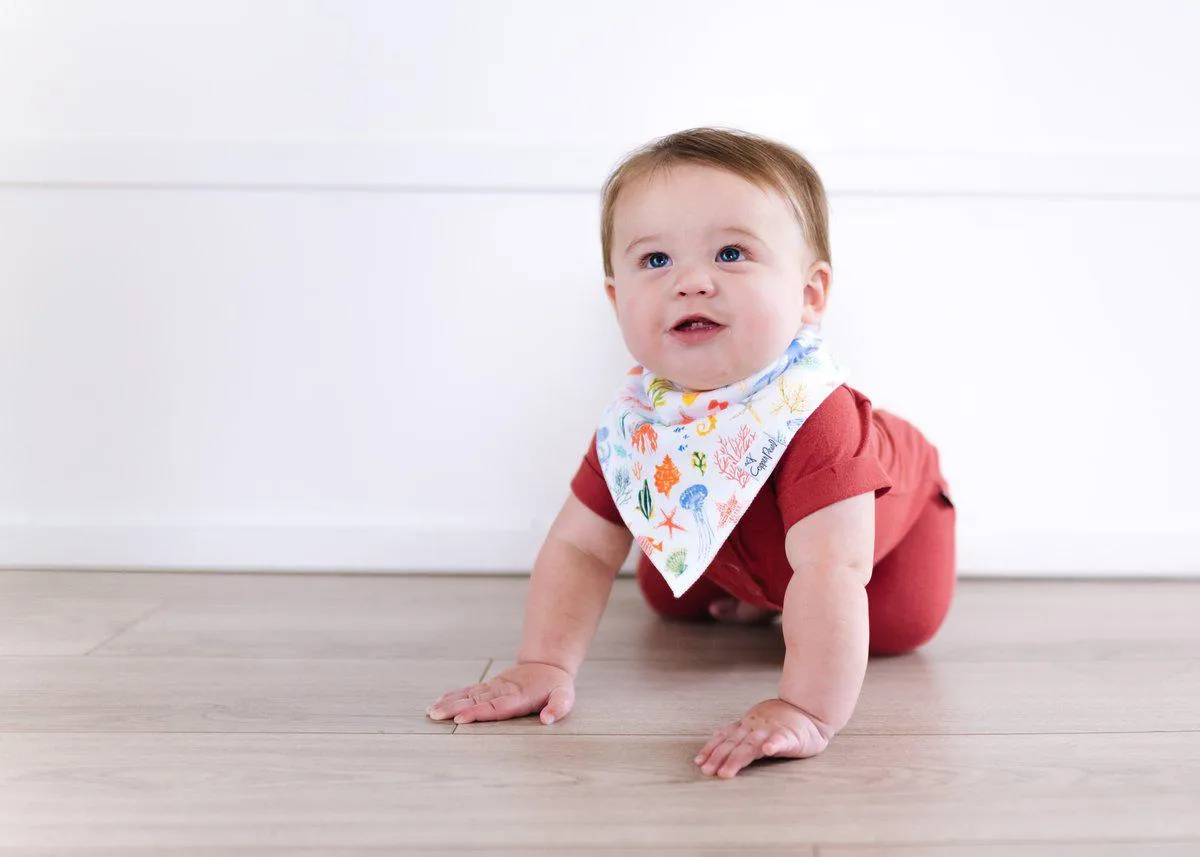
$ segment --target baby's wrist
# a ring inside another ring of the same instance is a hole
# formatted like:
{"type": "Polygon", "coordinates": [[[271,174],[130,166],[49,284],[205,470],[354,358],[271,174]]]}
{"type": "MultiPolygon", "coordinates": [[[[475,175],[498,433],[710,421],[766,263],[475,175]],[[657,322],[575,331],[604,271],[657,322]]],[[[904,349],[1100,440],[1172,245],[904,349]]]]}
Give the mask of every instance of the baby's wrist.
{"type": "Polygon", "coordinates": [[[816,731],[825,742],[829,742],[837,732],[837,728],[818,717],[796,702],[781,696],[776,698],[800,714],[816,731]]]}
{"type": "Polygon", "coordinates": [[[576,674],[576,670],[570,669],[569,666],[551,659],[540,657],[529,657],[518,655],[517,662],[517,666],[528,665],[532,665],[545,666],[557,669],[568,674],[573,680],[576,674]]]}

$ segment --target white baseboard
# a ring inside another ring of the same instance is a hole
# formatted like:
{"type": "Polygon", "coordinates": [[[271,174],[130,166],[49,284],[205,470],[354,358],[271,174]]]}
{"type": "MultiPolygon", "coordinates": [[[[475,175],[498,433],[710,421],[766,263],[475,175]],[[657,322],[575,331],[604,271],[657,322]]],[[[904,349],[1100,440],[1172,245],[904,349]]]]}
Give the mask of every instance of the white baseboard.
{"type": "MultiPolygon", "coordinates": [[[[0,186],[138,187],[167,189],[246,190],[353,190],[387,192],[492,192],[597,193],[605,176],[624,154],[612,145],[552,144],[529,141],[267,141],[82,139],[0,141],[0,186]]],[[[959,152],[803,150],[820,172],[830,196],[960,195],[1190,199],[1200,196],[1200,154],[1182,151],[959,152]]]]}
{"type": "MultiPolygon", "coordinates": [[[[0,525],[0,570],[58,569],[159,571],[385,573],[527,573],[532,567],[546,528],[520,530],[465,528],[414,531],[411,527],[365,526],[60,526],[0,525]]],[[[974,531],[959,525],[958,556],[961,577],[1064,577],[1097,578],[1136,577],[1200,578],[1200,531],[1063,533],[974,531]]],[[[635,552],[622,568],[632,569],[635,552]]]]}

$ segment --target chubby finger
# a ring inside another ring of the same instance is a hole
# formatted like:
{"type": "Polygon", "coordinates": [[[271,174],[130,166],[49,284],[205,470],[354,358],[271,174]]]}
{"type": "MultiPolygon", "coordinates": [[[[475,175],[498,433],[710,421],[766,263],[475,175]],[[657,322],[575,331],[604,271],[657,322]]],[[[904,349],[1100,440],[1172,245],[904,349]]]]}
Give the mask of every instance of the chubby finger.
{"type": "Polygon", "coordinates": [[[433,719],[437,720],[451,717],[468,707],[490,700],[500,695],[503,692],[485,685],[476,685],[465,689],[460,693],[449,695],[436,702],[427,710],[427,714],[433,719]]]}
{"type": "Polygon", "coordinates": [[[488,687],[487,683],[481,682],[466,686],[444,693],[439,699],[439,701],[455,700],[468,697],[472,692],[480,692],[488,687]]]}
{"type": "Polygon", "coordinates": [[[765,736],[755,733],[745,737],[732,751],[717,771],[717,775],[721,777],[732,777],[740,770],[755,760],[762,757],[762,740],[765,736]]]}
{"type": "Polygon", "coordinates": [[[733,726],[730,726],[717,730],[711,739],[703,746],[694,759],[694,763],[701,765],[708,759],[713,750],[727,739],[729,733],[733,726]]]}
{"type": "Polygon", "coordinates": [[[540,719],[542,723],[548,725],[560,720],[568,714],[573,707],[574,697],[574,690],[560,685],[552,689],[549,695],[547,703],[541,712],[540,719]]]}
{"type": "Polygon", "coordinates": [[[477,704],[481,701],[470,697],[465,697],[457,699],[437,703],[428,710],[427,714],[434,720],[442,720],[454,717],[461,712],[477,704]]]}
{"type": "Polygon", "coordinates": [[[739,730],[728,737],[713,750],[708,759],[701,767],[704,774],[713,774],[719,769],[733,750],[741,741],[745,733],[739,730]]]}
{"type": "Polygon", "coordinates": [[[529,713],[529,706],[524,702],[519,694],[514,692],[486,700],[475,704],[453,717],[456,724],[463,724],[478,721],[493,721],[507,719],[529,713]]]}

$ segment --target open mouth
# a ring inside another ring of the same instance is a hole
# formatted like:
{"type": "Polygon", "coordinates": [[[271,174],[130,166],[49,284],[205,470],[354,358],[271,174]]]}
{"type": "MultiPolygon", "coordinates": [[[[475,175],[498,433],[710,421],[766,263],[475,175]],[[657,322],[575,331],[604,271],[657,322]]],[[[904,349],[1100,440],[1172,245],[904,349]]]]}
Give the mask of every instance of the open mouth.
{"type": "Polygon", "coordinates": [[[672,329],[679,332],[709,330],[714,330],[724,326],[704,316],[696,315],[687,317],[675,325],[672,329]]]}
{"type": "Polygon", "coordinates": [[[726,326],[704,316],[695,315],[684,318],[671,329],[670,336],[674,341],[687,346],[700,345],[720,336],[726,328],[726,326]]]}

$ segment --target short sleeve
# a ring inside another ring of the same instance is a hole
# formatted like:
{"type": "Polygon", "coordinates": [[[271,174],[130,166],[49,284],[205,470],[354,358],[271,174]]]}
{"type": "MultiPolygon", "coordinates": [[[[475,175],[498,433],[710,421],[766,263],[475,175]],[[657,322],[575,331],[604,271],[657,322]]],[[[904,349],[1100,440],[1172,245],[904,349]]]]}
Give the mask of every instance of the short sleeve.
{"type": "Polygon", "coordinates": [[[826,506],[873,490],[877,498],[891,490],[893,483],[878,457],[870,400],[844,385],[830,394],[806,420],[789,443],[776,474],[777,500],[785,532],[796,522],[826,506]]]}
{"type": "Polygon", "coordinates": [[[614,523],[626,526],[614,502],[601,468],[596,447],[596,438],[594,432],[589,447],[570,485],[571,490],[579,500],[597,514],[614,523]]]}

